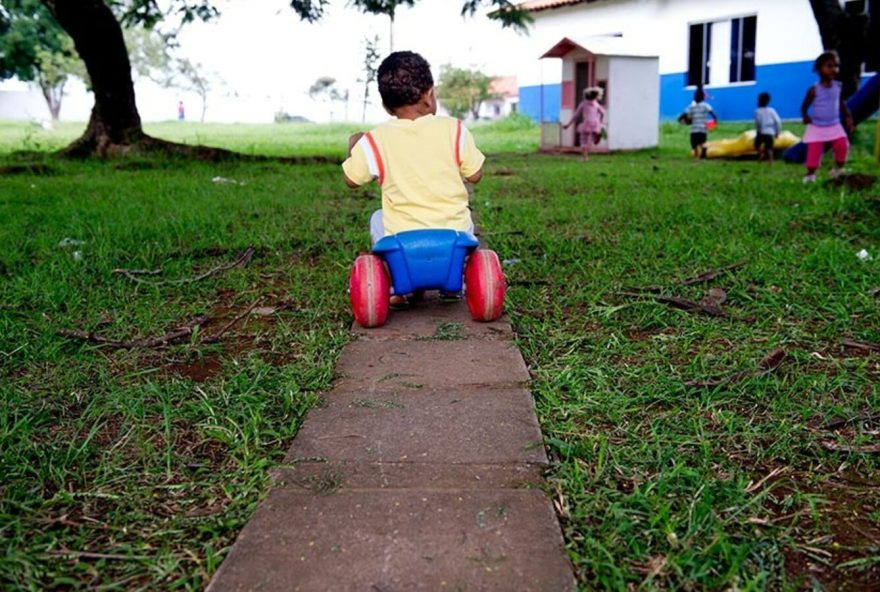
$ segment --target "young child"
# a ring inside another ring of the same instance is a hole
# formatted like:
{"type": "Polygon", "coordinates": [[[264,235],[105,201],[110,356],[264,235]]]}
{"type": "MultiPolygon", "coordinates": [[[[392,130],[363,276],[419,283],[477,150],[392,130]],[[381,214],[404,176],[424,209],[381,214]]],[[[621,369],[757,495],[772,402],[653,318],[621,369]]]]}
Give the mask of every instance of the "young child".
{"type": "Polygon", "coordinates": [[[848,131],[853,129],[852,117],[841,95],[841,82],[836,80],[839,70],[839,59],[836,51],[824,51],[814,62],[813,71],[819,75],[819,82],[809,88],[801,107],[803,122],[807,125],[804,138],[807,147],[805,183],[816,182],[816,171],[820,167],[825,144],[831,143],[835,161],[835,166],[831,171],[832,178],[839,175],[846,161],[849,145],[847,135],[840,121],[841,112],[843,113],[848,131]]]}
{"type": "Polygon", "coordinates": [[[756,134],[754,146],[758,153],[758,161],[766,160],[772,164],[774,157],[774,141],[781,131],[781,120],[774,108],[769,107],[770,99],[770,94],[766,92],[761,92],[758,97],[758,108],[755,110],[754,117],[756,128],[756,134]]]}
{"type": "Polygon", "coordinates": [[[707,122],[710,118],[717,123],[718,118],[711,106],[705,102],[705,93],[702,88],[698,88],[694,94],[693,101],[679,118],[679,122],[690,124],[690,140],[694,158],[706,158],[707,122]]]}
{"type": "Polygon", "coordinates": [[[598,100],[600,96],[600,88],[586,88],[583,93],[583,99],[578,106],[569,122],[562,127],[567,130],[580,116],[582,121],[575,130],[579,133],[580,144],[583,152],[583,160],[587,161],[591,144],[598,145],[601,140],[601,134],[604,124],[605,110],[598,100]]]}
{"type": "MultiPolygon", "coordinates": [[[[472,136],[459,120],[447,117],[438,117],[433,80],[428,62],[418,54],[407,50],[390,54],[381,64],[377,72],[378,88],[385,110],[395,118],[366,133],[356,133],[349,138],[349,155],[342,165],[345,183],[354,188],[377,179],[382,191],[382,208],[373,214],[370,221],[371,240],[375,243],[384,236],[415,229],[446,228],[473,233],[474,228],[468,207],[468,192],[462,178],[472,183],[480,182],[485,157],[477,148],[472,136]]],[[[394,295],[391,303],[397,307],[405,304],[404,295],[394,295]]]]}

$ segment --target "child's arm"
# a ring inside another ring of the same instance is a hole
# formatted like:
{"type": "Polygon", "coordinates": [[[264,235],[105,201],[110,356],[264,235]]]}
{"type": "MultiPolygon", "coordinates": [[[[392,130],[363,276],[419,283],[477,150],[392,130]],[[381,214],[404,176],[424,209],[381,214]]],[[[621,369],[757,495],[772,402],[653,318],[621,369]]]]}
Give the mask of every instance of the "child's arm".
{"type": "MultiPolygon", "coordinates": [[[[348,145],[347,156],[350,159],[352,155],[352,151],[354,147],[364,134],[361,132],[357,132],[349,137],[348,145]]],[[[343,174],[344,180],[346,184],[349,188],[355,188],[359,187],[359,184],[349,178],[344,169],[343,170],[343,174]]]]}
{"type": "Polygon", "coordinates": [[[363,132],[356,132],[349,137],[347,154],[350,158],[352,150],[354,147],[364,134],[363,132]]]}
{"type": "Polygon", "coordinates": [[[483,175],[483,165],[486,157],[477,148],[472,135],[463,124],[459,123],[460,127],[461,139],[459,159],[460,159],[459,169],[460,173],[467,181],[475,184],[479,182],[483,175]]]}
{"type": "Polygon", "coordinates": [[[481,180],[483,176],[483,171],[482,166],[479,170],[470,176],[464,178],[469,182],[473,184],[477,184],[481,180]]]}
{"type": "Polygon", "coordinates": [[[351,188],[356,188],[369,182],[376,177],[371,173],[363,150],[356,150],[355,147],[364,135],[361,131],[350,136],[348,144],[348,158],[342,163],[343,178],[346,185],[351,188]]]}
{"type": "Polygon", "coordinates": [[[774,121],[775,131],[775,136],[777,136],[781,133],[782,129],[782,124],[781,119],[775,109],[771,109],[771,113],[773,117],[774,121]]]}
{"type": "Polygon", "coordinates": [[[854,125],[852,115],[847,106],[843,96],[841,96],[840,101],[840,110],[843,115],[847,131],[852,132],[854,129],[854,125]]]}
{"type": "Polygon", "coordinates": [[[719,119],[714,111],[715,110],[710,109],[709,112],[709,116],[710,114],[714,121],[718,122],[719,120],[719,119]]]}
{"type": "Polygon", "coordinates": [[[582,111],[582,108],[586,101],[582,101],[577,107],[573,113],[571,118],[568,123],[564,124],[563,129],[566,129],[572,125],[582,111]]]}
{"type": "Polygon", "coordinates": [[[815,98],[815,89],[812,85],[808,90],[804,99],[802,103],[801,108],[802,119],[804,124],[809,124],[813,121],[808,113],[808,110],[815,98]]]}

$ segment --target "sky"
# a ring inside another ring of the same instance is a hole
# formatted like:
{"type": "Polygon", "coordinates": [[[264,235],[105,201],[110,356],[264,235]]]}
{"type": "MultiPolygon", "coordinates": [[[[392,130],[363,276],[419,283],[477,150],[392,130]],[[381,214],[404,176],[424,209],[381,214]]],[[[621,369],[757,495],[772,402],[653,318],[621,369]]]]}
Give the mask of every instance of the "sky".
{"type": "MultiPolygon", "coordinates": [[[[180,32],[177,54],[201,65],[201,71],[210,75],[213,89],[208,101],[205,121],[238,122],[270,122],[278,110],[317,121],[361,120],[363,107],[363,69],[365,38],[379,35],[382,57],[389,52],[389,18],[362,14],[346,5],[346,0],[332,0],[323,20],[314,24],[301,21],[286,0],[215,0],[222,17],[209,23],[194,22],[180,32]],[[321,76],[335,77],[339,91],[350,91],[347,117],[345,105],[314,101],[308,95],[308,88],[321,76]]],[[[479,69],[490,75],[516,74],[516,59],[509,49],[517,46],[521,35],[479,14],[465,18],[460,15],[462,0],[419,0],[414,8],[400,8],[393,27],[394,50],[416,50],[430,62],[436,79],[443,64],[479,69]]],[[[136,80],[137,102],[143,121],[175,119],[178,99],[184,102],[188,119],[200,119],[201,102],[196,94],[160,88],[147,80],[136,80]]],[[[62,108],[62,119],[87,120],[92,101],[81,85],[73,84],[62,108]]],[[[366,113],[368,122],[387,118],[376,99],[366,113]]],[[[373,86],[371,99],[379,98],[373,86]]]]}
{"type": "MultiPolygon", "coordinates": [[[[222,17],[213,23],[195,23],[185,28],[180,37],[180,52],[224,81],[216,86],[220,93],[209,107],[209,115],[224,120],[234,118],[243,121],[264,120],[279,110],[317,120],[328,120],[331,114],[331,106],[313,101],[308,95],[308,88],[321,76],[336,78],[338,90],[351,92],[348,119],[360,119],[364,86],[362,82],[365,39],[378,34],[382,56],[388,54],[390,21],[387,17],[366,15],[347,7],[345,0],[334,0],[322,21],[312,24],[300,20],[285,0],[219,0],[222,17]]],[[[493,75],[513,74],[517,64],[498,48],[515,43],[518,35],[479,14],[469,18],[460,17],[460,0],[420,0],[415,7],[400,9],[393,27],[394,50],[408,49],[419,52],[431,63],[436,78],[441,65],[448,63],[461,67],[476,68],[493,75]]],[[[334,120],[345,119],[345,107],[339,104],[332,107],[334,120]]],[[[378,105],[373,105],[368,116],[371,120],[384,117],[378,105]]],[[[199,108],[191,96],[192,109],[199,108]]]]}

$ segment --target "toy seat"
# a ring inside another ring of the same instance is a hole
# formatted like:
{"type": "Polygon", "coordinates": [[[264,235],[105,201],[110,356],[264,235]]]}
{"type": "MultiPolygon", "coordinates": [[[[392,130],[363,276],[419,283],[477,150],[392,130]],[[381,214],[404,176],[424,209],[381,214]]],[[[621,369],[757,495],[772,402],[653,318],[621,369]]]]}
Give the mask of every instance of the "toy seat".
{"type": "Polygon", "coordinates": [[[407,230],[383,238],[374,245],[372,252],[385,260],[389,268],[394,289],[396,294],[407,294],[424,289],[437,289],[453,293],[461,292],[464,262],[467,255],[477,247],[479,243],[475,237],[469,233],[448,229],[407,230]]]}

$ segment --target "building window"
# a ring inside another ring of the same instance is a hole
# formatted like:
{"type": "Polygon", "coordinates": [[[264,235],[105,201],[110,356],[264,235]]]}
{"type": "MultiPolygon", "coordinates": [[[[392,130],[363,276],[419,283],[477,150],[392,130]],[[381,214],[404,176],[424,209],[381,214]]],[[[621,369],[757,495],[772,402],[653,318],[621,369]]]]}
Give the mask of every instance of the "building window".
{"type": "Polygon", "coordinates": [[[749,82],[755,80],[756,15],[719,21],[691,24],[689,32],[689,51],[688,86],[710,85],[722,85],[730,83],[749,82]]]}

